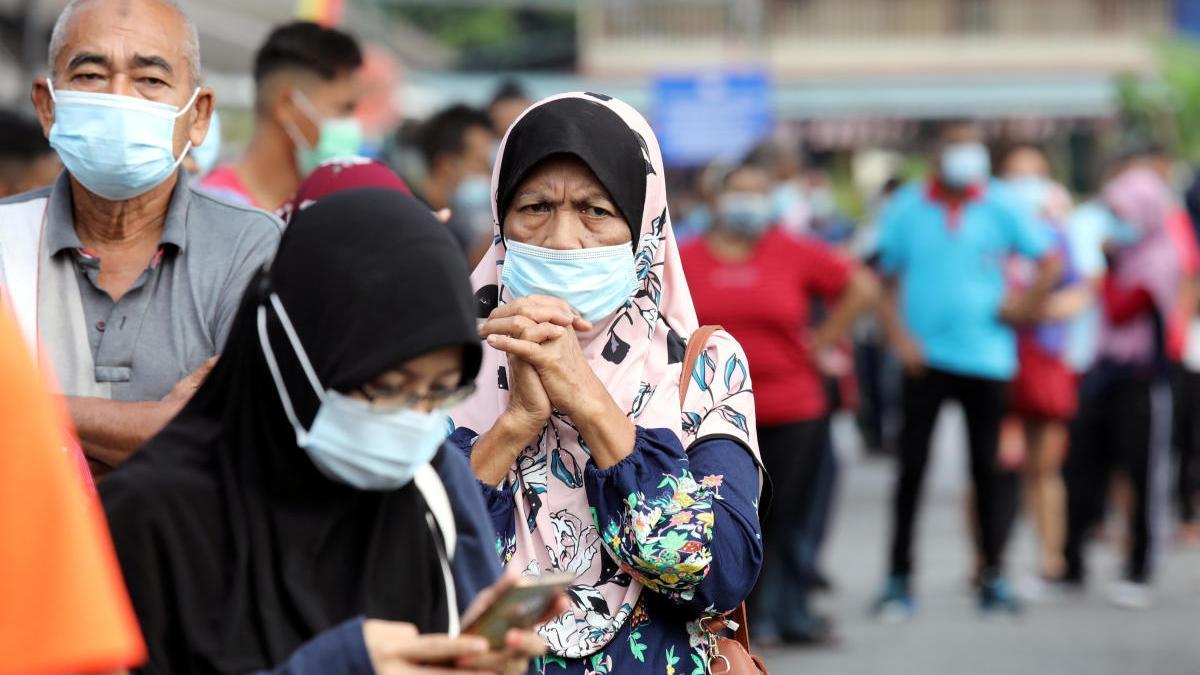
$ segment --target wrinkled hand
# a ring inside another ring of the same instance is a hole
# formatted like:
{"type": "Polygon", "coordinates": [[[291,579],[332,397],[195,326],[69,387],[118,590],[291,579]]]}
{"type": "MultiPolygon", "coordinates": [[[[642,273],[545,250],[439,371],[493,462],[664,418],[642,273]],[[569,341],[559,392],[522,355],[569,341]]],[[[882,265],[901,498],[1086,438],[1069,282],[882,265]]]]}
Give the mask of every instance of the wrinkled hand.
{"type": "MultiPolygon", "coordinates": [[[[497,308],[480,329],[480,335],[488,340],[493,347],[500,348],[491,340],[496,336],[534,345],[542,345],[562,338],[569,332],[574,340],[574,330],[591,330],[591,324],[578,316],[565,301],[550,297],[534,295],[522,298],[497,308]]],[[[530,360],[510,351],[502,349],[508,353],[510,398],[507,414],[515,421],[518,427],[538,433],[550,417],[552,402],[538,368],[530,360]]],[[[586,365],[575,339],[576,350],[581,361],[586,365]]]]}
{"type": "Polygon", "coordinates": [[[162,400],[179,403],[181,406],[189,400],[203,383],[217,362],[219,354],[208,359],[195,370],[180,380],[162,400]]]}
{"type": "Polygon", "coordinates": [[[379,675],[410,675],[423,674],[462,675],[482,673],[502,673],[503,671],[469,667],[453,667],[445,665],[486,653],[487,641],[474,635],[452,638],[447,635],[420,635],[416,627],[409,623],[375,620],[366,620],[363,625],[363,636],[374,671],[379,675]],[[442,664],[433,666],[427,664],[442,664]]]}
{"type": "Polygon", "coordinates": [[[588,416],[598,402],[610,397],[607,390],[597,377],[584,357],[574,328],[540,323],[539,340],[532,340],[501,334],[493,334],[486,337],[489,345],[529,364],[534,368],[552,405],[567,416],[577,420],[588,416]]]}

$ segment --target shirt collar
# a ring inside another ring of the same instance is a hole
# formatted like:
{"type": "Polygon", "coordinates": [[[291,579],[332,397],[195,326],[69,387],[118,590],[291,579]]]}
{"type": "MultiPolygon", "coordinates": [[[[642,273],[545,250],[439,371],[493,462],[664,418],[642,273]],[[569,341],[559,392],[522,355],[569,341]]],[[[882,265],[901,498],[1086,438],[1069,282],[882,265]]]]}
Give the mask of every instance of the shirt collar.
{"type": "Polygon", "coordinates": [[[986,184],[981,182],[969,185],[959,196],[948,189],[938,178],[930,181],[927,191],[927,197],[933,201],[945,204],[959,204],[982,199],[986,191],[986,184]]]}
{"type": "MultiPolygon", "coordinates": [[[[48,253],[53,256],[64,250],[83,249],[83,245],[77,234],[74,224],[72,196],[72,187],[68,172],[62,171],[51,190],[47,206],[46,241],[48,253]]],[[[170,200],[159,245],[171,245],[182,252],[186,249],[187,229],[187,214],[190,197],[189,178],[186,170],[178,169],[179,175],[170,200]]]]}

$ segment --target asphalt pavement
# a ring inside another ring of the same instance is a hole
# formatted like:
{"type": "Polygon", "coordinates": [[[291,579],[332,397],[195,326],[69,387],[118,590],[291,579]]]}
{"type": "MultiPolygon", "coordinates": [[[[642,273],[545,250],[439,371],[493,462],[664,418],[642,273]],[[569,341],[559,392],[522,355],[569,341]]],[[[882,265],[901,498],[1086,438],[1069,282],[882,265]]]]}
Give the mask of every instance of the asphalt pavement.
{"type": "MultiPolygon", "coordinates": [[[[842,640],[837,648],[772,649],[762,653],[773,674],[832,675],[1200,675],[1200,549],[1166,544],[1155,584],[1153,606],[1146,610],[1119,609],[1105,599],[1109,584],[1117,578],[1121,560],[1111,546],[1092,545],[1087,591],[1028,605],[1020,617],[980,617],[968,581],[972,559],[963,512],[963,493],[968,482],[961,416],[955,408],[947,408],[939,425],[918,526],[916,586],[920,607],[918,616],[903,624],[885,625],[872,618],[867,611],[883,580],[893,466],[889,460],[861,458],[849,420],[839,419],[834,428],[842,460],[838,505],[822,565],[835,583],[834,593],[818,597],[818,605],[836,620],[842,640]]],[[[1007,563],[1015,584],[1036,571],[1034,534],[1025,521],[1013,533],[1007,563]]]]}

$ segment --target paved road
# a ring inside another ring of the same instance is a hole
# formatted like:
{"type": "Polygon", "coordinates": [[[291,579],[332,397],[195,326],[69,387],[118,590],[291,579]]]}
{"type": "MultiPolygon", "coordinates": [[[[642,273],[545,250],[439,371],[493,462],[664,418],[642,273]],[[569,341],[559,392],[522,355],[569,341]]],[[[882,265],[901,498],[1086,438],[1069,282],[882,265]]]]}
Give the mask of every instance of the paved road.
{"type": "MultiPolygon", "coordinates": [[[[825,566],[837,585],[837,593],[820,602],[839,623],[844,643],[833,650],[783,650],[764,653],[773,675],[964,675],[1200,675],[1200,550],[1169,547],[1159,575],[1154,606],[1145,611],[1120,610],[1104,600],[1105,585],[1118,574],[1119,560],[1109,551],[1093,547],[1093,583],[1085,595],[1031,607],[1022,617],[980,618],[966,585],[970,562],[961,507],[966,470],[960,450],[961,417],[950,408],[940,424],[920,522],[917,581],[921,612],[915,620],[899,626],[882,625],[870,619],[865,611],[882,580],[887,525],[885,517],[892,476],[890,462],[858,459],[852,449],[845,455],[837,519],[825,554],[825,566]]],[[[1022,525],[1010,546],[1009,565],[1014,577],[1031,574],[1036,567],[1032,531],[1022,525]]],[[[838,433],[842,447],[853,446],[852,434],[838,433]]]]}

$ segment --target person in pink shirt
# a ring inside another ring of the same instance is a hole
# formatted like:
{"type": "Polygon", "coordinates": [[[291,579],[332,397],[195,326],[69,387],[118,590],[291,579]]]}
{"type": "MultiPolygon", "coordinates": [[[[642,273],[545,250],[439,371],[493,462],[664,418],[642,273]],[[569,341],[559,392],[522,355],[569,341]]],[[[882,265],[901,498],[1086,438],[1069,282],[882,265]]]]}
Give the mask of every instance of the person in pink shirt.
{"type": "Polygon", "coordinates": [[[359,75],[363,62],[361,50],[353,37],[340,31],[304,21],[278,27],[256,54],[254,69],[256,87],[255,128],[245,154],[235,162],[220,166],[202,180],[200,185],[207,191],[235,202],[271,211],[278,209],[295,194],[302,180],[320,164],[330,159],[358,155],[362,144],[362,129],[354,115],[361,95],[359,75]]]}

